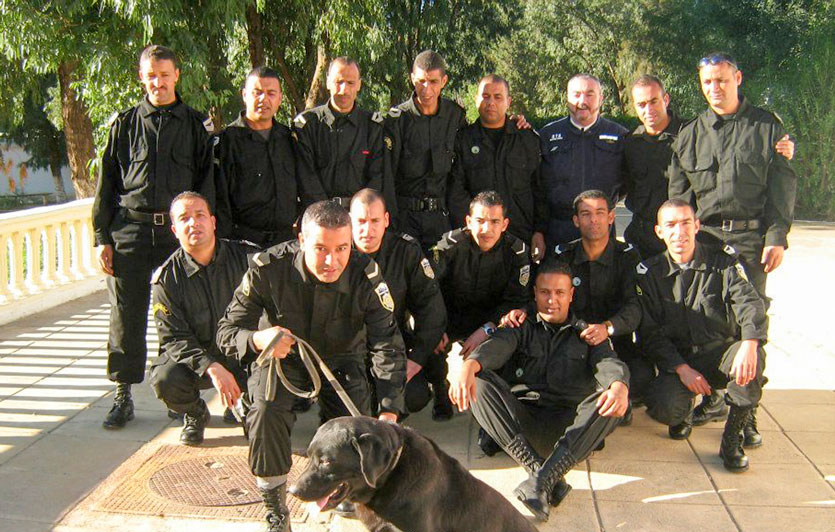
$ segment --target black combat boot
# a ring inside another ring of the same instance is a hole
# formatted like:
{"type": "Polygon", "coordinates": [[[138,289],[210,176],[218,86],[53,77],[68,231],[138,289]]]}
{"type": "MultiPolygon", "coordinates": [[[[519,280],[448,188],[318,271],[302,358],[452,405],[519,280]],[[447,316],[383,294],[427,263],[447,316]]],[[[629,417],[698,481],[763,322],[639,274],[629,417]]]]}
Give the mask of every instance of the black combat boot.
{"type": "Polygon", "coordinates": [[[184,426],[180,438],[180,442],[185,445],[195,446],[201,444],[204,439],[204,431],[211,418],[211,414],[204,400],[200,399],[189,411],[184,414],[184,426]]]}
{"type": "Polygon", "coordinates": [[[748,468],[748,459],[743,450],[743,439],[742,432],[750,418],[752,409],[739,407],[731,405],[728,418],[726,422],[723,434],[719,453],[723,461],[724,467],[728,470],[734,472],[745,472],[748,468]]]}
{"type": "Polygon", "coordinates": [[[758,431],[756,415],[757,413],[757,407],[753,407],[750,418],[748,422],[743,429],[743,447],[747,449],[760,447],[763,443],[761,434],[758,431]]]}
{"type": "Polygon", "coordinates": [[[703,396],[699,405],[694,409],[692,421],[692,426],[701,426],[712,421],[714,422],[723,421],[727,419],[729,409],[724,400],[724,395],[714,391],[712,394],[703,396]]]}
{"type": "Polygon", "coordinates": [[[266,518],[268,526],[265,532],[291,532],[290,517],[290,511],[286,504],[286,482],[279,486],[271,489],[259,489],[268,512],[266,518]]]}
{"type": "Polygon", "coordinates": [[[668,433],[670,437],[675,440],[683,440],[689,437],[692,431],[692,426],[693,412],[691,411],[680,424],[674,425],[668,427],[668,433]]]}
{"type": "MultiPolygon", "coordinates": [[[[524,468],[529,475],[534,475],[541,467],[543,460],[539,455],[529,444],[522,434],[518,434],[511,441],[505,450],[505,452],[524,468]]],[[[551,491],[549,498],[549,504],[554,507],[558,506],[572,488],[561,476],[551,491]]]]}
{"type": "Polygon", "coordinates": [[[109,429],[114,429],[123,428],[127,422],[134,419],[134,407],[131,394],[131,385],[124,383],[117,383],[117,386],[113,405],[103,422],[103,427],[109,429]]]}
{"type": "Polygon", "coordinates": [[[441,385],[432,384],[434,396],[432,414],[432,419],[435,421],[446,421],[451,420],[454,414],[453,406],[449,398],[448,393],[449,388],[445,379],[441,385]]]}
{"type": "MultiPolygon", "coordinates": [[[[547,521],[550,513],[550,499],[555,498],[554,493],[555,489],[559,488],[559,482],[570,469],[575,465],[576,461],[567,446],[559,443],[550,456],[543,462],[541,467],[533,473],[515,489],[514,493],[521,502],[541,521],[547,521]]],[[[566,490],[562,497],[568,494],[566,490]]]]}

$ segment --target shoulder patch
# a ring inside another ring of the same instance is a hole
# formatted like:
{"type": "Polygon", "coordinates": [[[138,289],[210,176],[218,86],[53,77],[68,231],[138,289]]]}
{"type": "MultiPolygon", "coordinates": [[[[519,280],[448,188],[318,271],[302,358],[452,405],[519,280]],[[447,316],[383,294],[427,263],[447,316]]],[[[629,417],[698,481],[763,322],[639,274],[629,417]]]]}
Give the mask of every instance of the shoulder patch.
{"type": "Polygon", "coordinates": [[[383,115],[379,112],[374,112],[371,117],[371,120],[376,123],[383,123],[384,119],[383,115]]]}
{"type": "Polygon", "coordinates": [[[153,304],[152,310],[152,314],[156,316],[157,312],[161,312],[166,316],[170,315],[170,311],[166,306],[166,305],[160,302],[157,302],[153,304]]]}
{"type": "Polygon", "coordinates": [[[388,118],[389,117],[396,118],[400,117],[402,113],[401,109],[400,109],[396,107],[391,107],[387,113],[388,118]]]}
{"type": "Polygon", "coordinates": [[[367,277],[374,287],[374,291],[383,307],[390,312],[394,312],[394,302],[389,289],[382,276],[382,274],[378,264],[374,261],[370,259],[364,270],[367,277]]]}
{"type": "Polygon", "coordinates": [[[202,123],[207,132],[212,133],[214,132],[215,128],[212,119],[208,116],[202,123]]]}
{"type": "Polygon", "coordinates": [[[512,244],[512,249],[516,255],[520,255],[525,253],[527,249],[527,245],[520,239],[515,239],[512,244]]]}
{"type": "Polygon", "coordinates": [[[724,246],[723,251],[727,254],[733,257],[736,257],[737,253],[737,252],[733,246],[732,248],[732,246],[728,244],[724,246]]]}
{"type": "Polygon", "coordinates": [[[426,257],[423,257],[420,262],[421,267],[426,277],[430,279],[435,279],[435,275],[433,270],[429,261],[426,257]]]}
{"type": "Polygon", "coordinates": [[[299,129],[303,128],[307,121],[304,115],[304,113],[298,113],[295,118],[294,116],[293,122],[294,126],[299,129]]]}
{"type": "Polygon", "coordinates": [[[163,270],[162,266],[160,266],[154,271],[151,280],[151,284],[156,284],[158,283],[163,270]]]}
{"type": "Polygon", "coordinates": [[[519,284],[524,287],[528,286],[530,278],[530,271],[531,267],[528,263],[520,268],[519,280],[519,284]]]}
{"type": "Polygon", "coordinates": [[[108,126],[112,126],[118,117],[120,113],[118,112],[114,112],[108,119],[107,124],[108,126]]]}
{"type": "Polygon", "coordinates": [[[240,287],[242,292],[244,296],[249,297],[251,290],[251,286],[249,276],[249,270],[243,275],[240,287]]]}
{"type": "Polygon", "coordinates": [[[636,272],[640,275],[644,275],[647,273],[648,269],[646,265],[642,262],[636,266],[636,272]]]}

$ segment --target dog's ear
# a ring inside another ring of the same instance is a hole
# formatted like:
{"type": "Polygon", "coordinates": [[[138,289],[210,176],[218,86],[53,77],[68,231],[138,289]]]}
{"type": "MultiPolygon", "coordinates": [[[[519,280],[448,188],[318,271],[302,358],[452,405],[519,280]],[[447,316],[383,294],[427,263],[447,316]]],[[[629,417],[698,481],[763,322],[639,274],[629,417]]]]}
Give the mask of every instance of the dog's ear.
{"type": "Polygon", "coordinates": [[[365,433],[356,438],[352,438],[351,442],[353,446],[359,454],[361,472],[366,483],[372,488],[376,488],[376,484],[380,477],[385,473],[389,466],[393,455],[393,449],[386,445],[383,439],[372,433],[365,433]]]}

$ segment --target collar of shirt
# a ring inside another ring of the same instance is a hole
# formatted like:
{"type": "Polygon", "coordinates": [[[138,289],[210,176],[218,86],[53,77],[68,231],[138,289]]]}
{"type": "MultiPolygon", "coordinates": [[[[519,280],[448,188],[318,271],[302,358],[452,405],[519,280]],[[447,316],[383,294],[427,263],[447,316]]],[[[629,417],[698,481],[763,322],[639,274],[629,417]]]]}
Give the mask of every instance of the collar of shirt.
{"type": "Polygon", "coordinates": [[[674,112],[668,111],[670,120],[666,128],[659,135],[651,135],[645,131],[646,129],[643,124],[638,125],[631,135],[639,137],[648,142],[663,142],[676,137],[681,128],[682,124],[681,120],[674,112]]]}
{"type": "Polygon", "coordinates": [[[349,261],[339,278],[334,283],[324,283],[320,281],[306,269],[304,261],[304,250],[298,249],[295,253],[293,261],[295,271],[298,275],[294,276],[294,280],[301,283],[319,285],[335,290],[342,293],[351,293],[349,278],[349,270],[351,267],[351,262],[357,260],[352,251],[349,261]]]}
{"type": "Polygon", "coordinates": [[[668,251],[664,254],[668,264],[668,269],[665,276],[669,277],[677,274],[684,269],[688,269],[696,271],[705,271],[707,268],[706,259],[703,246],[697,243],[696,246],[693,257],[687,266],[683,267],[673,260],[668,251]]]}
{"type": "MultiPolygon", "coordinates": [[[[186,107],[182,103],[179,93],[175,92],[175,102],[166,111],[172,115],[182,118],[186,116],[186,107]]],[[[147,118],[153,114],[158,114],[162,111],[151,104],[146,95],[139,104],[140,113],[143,118],[147,118]]]]}
{"type": "Polygon", "coordinates": [[[205,266],[202,265],[198,262],[188,253],[184,249],[183,252],[184,257],[183,266],[186,274],[189,278],[201,271],[201,270],[214,264],[223,254],[223,247],[219,239],[216,238],[215,245],[215,249],[211,260],[209,264],[205,266]]]}
{"type": "Polygon", "coordinates": [[[570,312],[567,320],[560,324],[553,324],[544,320],[537,311],[535,316],[536,320],[536,323],[541,324],[542,327],[548,331],[554,333],[561,333],[567,329],[572,328],[576,321],[576,317],[570,312]]]}
{"type": "MultiPolygon", "coordinates": [[[[252,129],[247,123],[245,115],[245,111],[241,111],[237,118],[226,127],[228,128],[237,127],[242,128],[251,139],[267,142],[268,140],[258,133],[258,131],[252,129]]],[[[273,117],[271,131],[275,129],[278,123],[273,117]]],[[[271,133],[269,138],[273,138],[271,133]]]]}
{"type": "Polygon", "coordinates": [[[592,129],[597,125],[600,121],[601,116],[599,115],[595,122],[589,126],[585,127],[581,126],[581,125],[574,121],[573,117],[569,116],[569,120],[571,124],[579,133],[583,133],[592,129]]]}
{"type": "Polygon", "coordinates": [[[593,261],[589,259],[583,246],[581,240],[578,240],[576,245],[577,250],[573,258],[572,264],[580,264],[584,262],[597,262],[606,265],[607,267],[612,265],[614,261],[614,246],[610,238],[603,252],[599,258],[593,261]]]}
{"type": "Polygon", "coordinates": [[[358,107],[355,103],[352,109],[349,113],[342,113],[336,112],[331,108],[330,101],[329,103],[324,104],[322,112],[322,119],[328,126],[332,128],[335,122],[341,118],[349,121],[352,125],[357,126],[358,122],[358,107]]]}
{"type": "Polygon", "coordinates": [[[447,111],[447,106],[445,102],[445,98],[443,96],[439,96],[438,103],[438,109],[434,115],[424,115],[416,101],[416,92],[413,91],[409,99],[405,102],[406,111],[417,116],[425,116],[429,117],[445,115],[447,111]]]}
{"type": "Polygon", "coordinates": [[[736,112],[733,114],[733,118],[724,118],[711,109],[709,106],[705,113],[705,116],[707,124],[716,129],[722,126],[724,123],[736,120],[747,112],[751,107],[744,96],[740,94],[739,97],[739,105],[736,112]]]}

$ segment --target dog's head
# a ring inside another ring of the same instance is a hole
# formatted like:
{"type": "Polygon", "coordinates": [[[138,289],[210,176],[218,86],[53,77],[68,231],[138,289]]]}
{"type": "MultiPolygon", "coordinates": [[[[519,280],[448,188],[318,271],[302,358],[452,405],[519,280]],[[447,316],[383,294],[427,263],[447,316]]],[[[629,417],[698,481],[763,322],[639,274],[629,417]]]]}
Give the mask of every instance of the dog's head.
{"type": "Polygon", "coordinates": [[[368,502],[386,474],[394,468],[402,449],[402,440],[394,425],[368,417],[342,417],[328,421],[318,429],[307,450],[309,464],[288,491],[303,501],[316,501],[322,511],[330,510],[346,499],[362,503],[368,502]]]}

